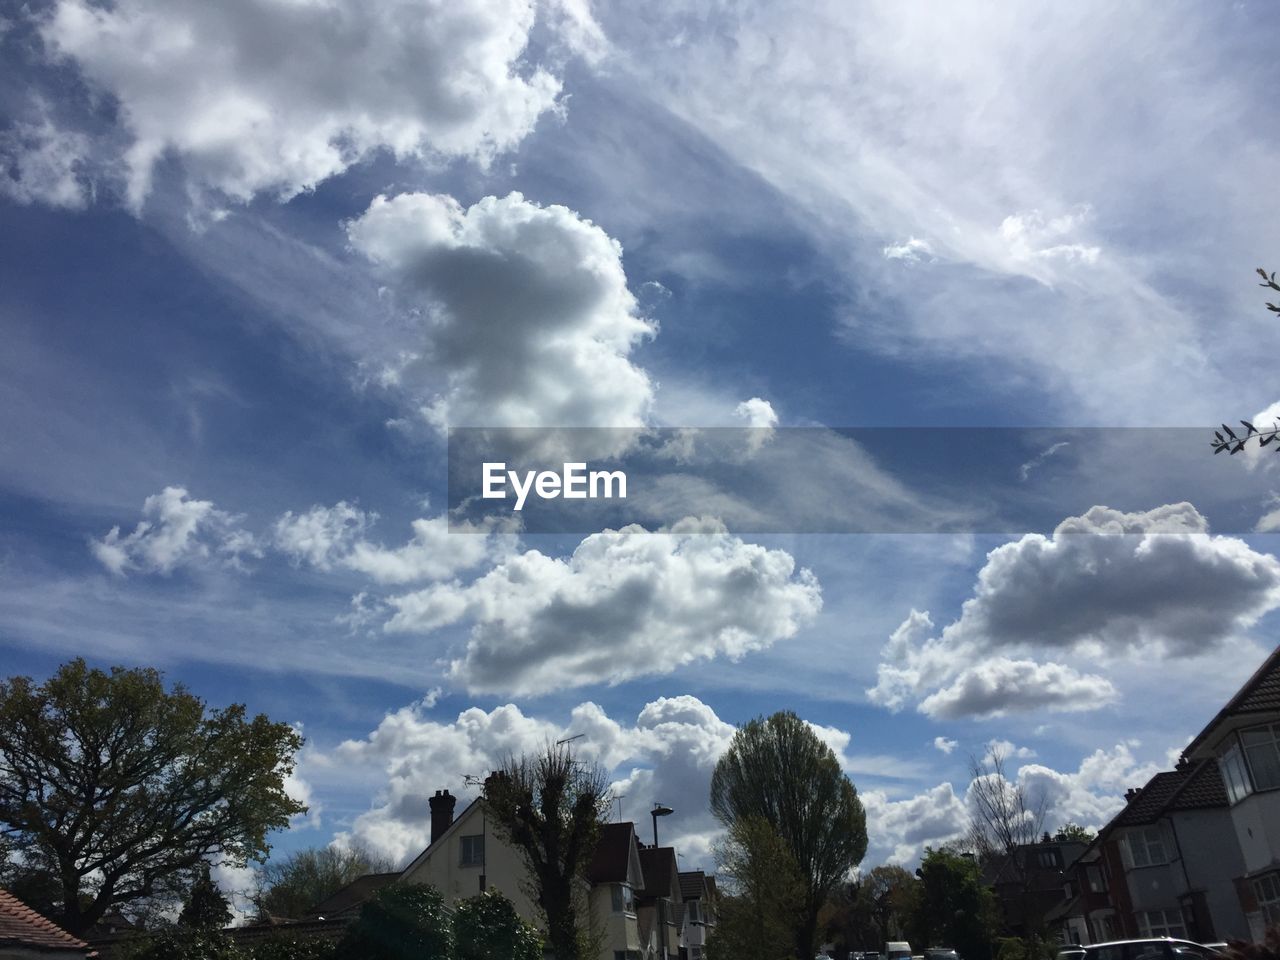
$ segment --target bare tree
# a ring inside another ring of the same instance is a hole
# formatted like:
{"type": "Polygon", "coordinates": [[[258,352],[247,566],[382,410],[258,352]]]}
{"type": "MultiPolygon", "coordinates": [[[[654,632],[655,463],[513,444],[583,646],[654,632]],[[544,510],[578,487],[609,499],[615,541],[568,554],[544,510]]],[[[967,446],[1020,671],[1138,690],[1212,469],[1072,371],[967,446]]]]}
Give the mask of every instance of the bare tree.
{"type": "Polygon", "coordinates": [[[557,960],[583,960],[595,954],[585,872],[593,854],[612,801],[605,772],[597,765],[577,761],[566,744],[548,744],[540,753],[511,758],[485,782],[485,798],[498,830],[521,853],[531,878],[530,892],[545,918],[549,944],[557,960]]]}
{"type": "Polygon", "coordinates": [[[969,791],[972,806],[968,842],[982,863],[989,863],[1007,855],[1018,847],[1036,842],[1041,836],[1046,813],[1045,797],[1031,798],[1024,786],[1007,777],[1008,750],[1002,746],[994,745],[982,759],[970,756],[970,772],[972,780],[969,791]]]}

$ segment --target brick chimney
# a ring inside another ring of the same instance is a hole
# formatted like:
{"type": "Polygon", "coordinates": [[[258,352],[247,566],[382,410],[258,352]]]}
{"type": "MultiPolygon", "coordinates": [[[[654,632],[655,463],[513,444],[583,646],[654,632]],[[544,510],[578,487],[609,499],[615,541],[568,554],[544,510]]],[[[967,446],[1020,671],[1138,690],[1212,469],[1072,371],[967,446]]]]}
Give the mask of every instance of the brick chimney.
{"type": "Polygon", "coordinates": [[[456,800],[447,790],[437,790],[434,795],[428,799],[431,813],[431,833],[430,838],[432,845],[445,833],[452,824],[456,800]]]}

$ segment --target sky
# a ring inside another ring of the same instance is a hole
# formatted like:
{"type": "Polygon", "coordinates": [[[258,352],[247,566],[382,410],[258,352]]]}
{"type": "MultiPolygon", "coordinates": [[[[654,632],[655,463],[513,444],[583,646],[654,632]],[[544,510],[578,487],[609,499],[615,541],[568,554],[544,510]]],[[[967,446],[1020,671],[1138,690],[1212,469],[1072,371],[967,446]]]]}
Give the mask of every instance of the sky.
{"type": "Polygon", "coordinates": [[[1047,824],[1104,825],[1129,789],[1165,767],[1278,642],[1280,477],[1264,452],[1215,458],[1207,442],[1216,423],[1280,415],[1268,349],[1275,327],[1253,268],[1279,266],[1280,226],[1274,203],[1278,26],[1262,3],[1025,4],[667,0],[657,6],[568,0],[164,0],[31,0],[0,15],[0,656],[5,673],[46,677],[65,659],[159,668],[215,706],[236,702],[298,726],[307,739],[289,786],[309,807],[275,849],[355,843],[403,861],[426,845],[432,791],[474,796],[465,779],[565,735],[610,772],[620,816],[644,824],[655,801],[676,810],[661,825],[685,867],[714,867],[709,774],[740,723],[784,708],[800,714],[833,749],[866,805],[870,846],[863,866],[906,864],[966,829],[971,761],[999,749],[1012,777],[1047,804],[1047,824]],[[699,482],[672,448],[668,481],[644,491],[664,519],[645,528],[533,527],[510,509],[450,511],[448,429],[626,427],[619,435],[694,442],[739,484],[699,482]],[[972,450],[958,427],[1021,440],[992,458],[972,450]],[[717,446],[692,428],[748,429],[750,443],[717,446]],[[889,532],[851,533],[851,520],[906,516],[889,532]],[[948,477],[968,483],[962,511],[936,495],[948,477]],[[988,522],[1016,493],[1026,525],[988,522]],[[889,428],[878,446],[842,428],[889,428]]]}

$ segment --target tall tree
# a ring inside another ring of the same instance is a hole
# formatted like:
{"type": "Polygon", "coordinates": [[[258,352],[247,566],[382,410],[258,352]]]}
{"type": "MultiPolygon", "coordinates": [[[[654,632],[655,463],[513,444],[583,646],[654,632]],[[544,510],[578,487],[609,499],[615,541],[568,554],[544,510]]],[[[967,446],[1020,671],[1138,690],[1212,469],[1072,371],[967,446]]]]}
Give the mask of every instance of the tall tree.
{"type": "Polygon", "coordinates": [[[207,930],[220,930],[230,922],[232,913],[225,897],[211,878],[209,866],[206,862],[188,894],[177,920],[178,926],[207,930]]]}
{"type": "Polygon", "coordinates": [[[711,810],[728,828],[745,818],[757,817],[769,823],[785,843],[805,883],[805,899],[793,934],[798,957],[812,957],[818,916],[834,884],[846,878],[867,852],[865,813],[854,786],[844,774],[835,755],[810,726],[790,711],[750,721],[736,732],[728,750],[717,763],[711,782],[711,810]]]}
{"type": "Polygon", "coordinates": [[[948,849],[934,850],[927,848],[918,872],[920,881],[916,886],[908,927],[912,942],[922,947],[935,945],[951,947],[966,960],[989,960],[991,942],[995,933],[997,910],[994,894],[983,882],[980,866],[974,857],[948,849]]]}
{"type": "Polygon", "coordinates": [[[360,876],[391,871],[395,864],[387,858],[375,856],[361,847],[339,848],[330,846],[297,851],[279,860],[270,860],[257,871],[254,905],[260,917],[303,918],[317,905],[360,876]]]}
{"type": "Polygon", "coordinates": [[[483,893],[457,902],[453,918],[455,941],[455,960],[543,960],[542,944],[535,929],[520,917],[510,899],[494,888],[483,893]]]}
{"type": "Polygon", "coordinates": [[[719,876],[725,888],[719,900],[717,919],[707,945],[709,960],[779,960],[791,956],[795,945],[795,928],[804,907],[806,886],[787,844],[766,820],[748,815],[734,822],[716,849],[719,876]]]}
{"type": "Polygon", "coordinates": [[[584,960],[594,954],[591,918],[582,882],[612,802],[604,772],[598,766],[578,761],[566,744],[548,744],[540,753],[511,758],[485,782],[485,799],[498,831],[520,852],[531,879],[529,892],[544,916],[549,944],[557,960],[584,960]]]}
{"type": "Polygon", "coordinates": [[[266,857],[269,831],[286,827],[290,817],[307,809],[284,789],[302,739],[288,724],[273,723],[262,714],[249,721],[243,704],[206,712],[205,704],[178,684],[167,692],[157,670],[114,667],[109,673],[89,667],[80,658],[65,664],[41,686],[24,676],[0,682],[0,825],[25,863],[52,872],[61,888],[54,918],[72,933],[85,933],[110,907],[124,907],[159,896],[179,897],[204,861],[215,858],[239,865],[266,857]]]}

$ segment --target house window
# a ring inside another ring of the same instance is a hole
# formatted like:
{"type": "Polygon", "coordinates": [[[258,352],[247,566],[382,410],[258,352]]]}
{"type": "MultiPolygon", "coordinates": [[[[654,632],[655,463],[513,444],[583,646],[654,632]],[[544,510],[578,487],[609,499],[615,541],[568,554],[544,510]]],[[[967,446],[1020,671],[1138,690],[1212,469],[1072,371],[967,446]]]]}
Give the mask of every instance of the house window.
{"type": "Polygon", "coordinates": [[[1135,867],[1144,867],[1168,862],[1165,850],[1162,832],[1158,826],[1133,829],[1125,838],[1131,865],[1135,867]]]}
{"type": "Polygon", "coordinates": [[[698,901],[694,900],[685,903],[686,919],[692,923],[699,923],[701,920],[698,901]]]}
{"type": "Polygon", "coordinates": [[[1039,865],[1043,868],[1056,868],[1061,866],[1060,855],[1059,851],[1054,849],[1039,851],[1038,856],[1039,865]]]}
{"type": "Polygon", "coordinates": [[[1239,745],[1233,740],[1232,744],[1219,758],[1220,771],[1228,793],[1230,803],[1234,804],[1247,796],[1252,792],[1252,788],[1239,745]]]}
{"type": "Polygon", "coordinates": [[[1102,893],[1108,890],[1105,873],[1096,865],[1089,865],[1086,869],[1086,874],[1089,891],[1093,893],[1102,893]]]}
{"type": "Polygon", "coordinates": [[[613,884],[611,889],[613,913],[634,913],[633,889],[627,884],[613,884]]]}
{"type": "Polygon", "coordinates": [[[1268,725],[1268,726],[1242,731],[1240,736],[1248,762],[1254,788],[1260,790],[1274,789],[1280,787],[1280,725],[1268,725]]]}
{"type": "Polygon", "coordinates": [[[1253,880],[1252,884],[1257,904],[1263,915],[1267,928],[1280,922],[1280,875],[1271,874],[1253,880]]]}
{"type": "Polygon", "coordinates": [[[475,867],[482,866],[484,862],[484,834],[479,835],[465,836],[460,837],[460,846],[461,852],[460,865],[466,867],[475,867]]]}
{"type": "Polygon", "coordinates": [[[1170,909],[1141,912],[1137,914],[1141,935],[1145,938],[1167,937],[1185,939],[1187,934],[1181,911],[1176,908],[1170,909]]]}

